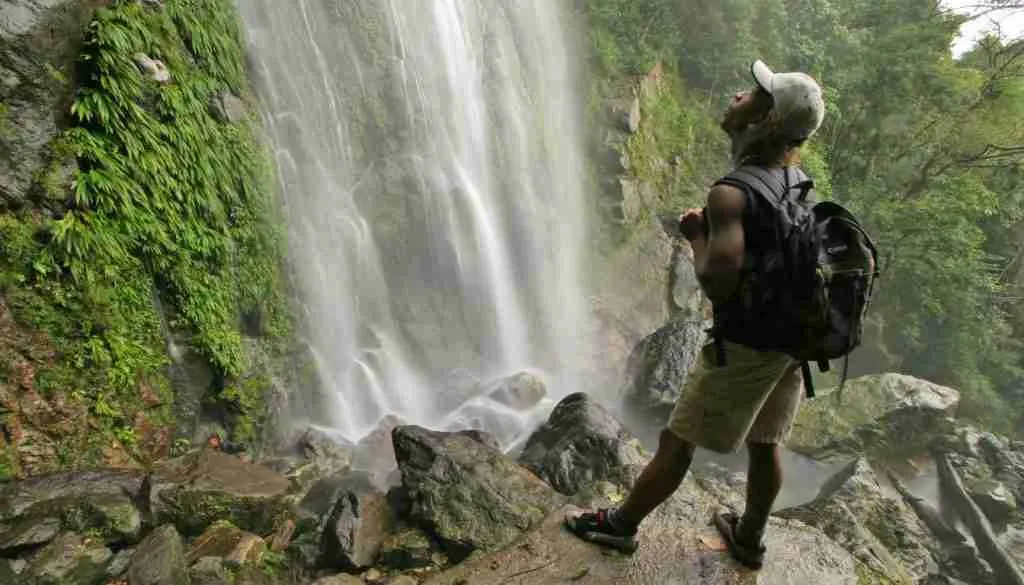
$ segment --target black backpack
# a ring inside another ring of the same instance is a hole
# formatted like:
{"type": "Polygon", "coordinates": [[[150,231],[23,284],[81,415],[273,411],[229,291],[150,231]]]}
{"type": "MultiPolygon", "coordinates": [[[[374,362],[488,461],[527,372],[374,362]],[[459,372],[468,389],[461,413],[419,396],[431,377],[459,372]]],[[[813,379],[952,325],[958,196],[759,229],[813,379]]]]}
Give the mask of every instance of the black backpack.
{"type": "MultiPolygon", "coordinates": [[[[817,363],[822,372],[829,371],[829,360],[844,358],[842,381],[846,379],[850,352],[860,345],[864,318],[871,300],[878,271],[878,255],[875,245],[852,213],[834,202],[814,203],[812,195],[814,183],[798,169],[788,168],[776,173],[760,167],[744,165],[717,182],[742,188],[755,200],[745,222],[745,231],[755,230],[757,249],[748,249],[740,290],[735,301],[726,310],[745,312],[745,341],[755,348],[783,352],[801,362],[807,395],[813,398],[814,392],[809,363],[817,363]]],[[[718,343],[720,361],[726,359],[718,329],[720,315],[716,315],[712,336],[718,343]]]]}

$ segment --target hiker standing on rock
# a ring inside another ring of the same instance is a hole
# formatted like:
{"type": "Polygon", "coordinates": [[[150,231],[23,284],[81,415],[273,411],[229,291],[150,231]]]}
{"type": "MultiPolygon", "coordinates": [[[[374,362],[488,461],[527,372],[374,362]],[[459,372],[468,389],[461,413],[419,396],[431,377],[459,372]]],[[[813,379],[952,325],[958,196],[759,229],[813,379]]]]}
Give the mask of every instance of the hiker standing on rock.
{"type": "MultiPolygon", "coordinates": [[[[715,523],[736,559],[749,568],[760,569],[765,553],[763,539],[770,512],[783,482],[779,446],[787,438],[800,404],[807,357],[798,362],[789,351],[768,350],[804,325],[786,321],[785,310],[766,318],[764,309],[791,296],[785,279],[758,277],[771,272],[756,267],[786,254],[780,234],[794,232],[779,229],[780,203],[792,196],[794,206],[809,207],[805,199],[812,184],[798,168],[800,147],[819,129],[825,115],[821,87],[804,73],[774,73],[760,60],[751,65],[756,88],[733,97],[720,126],[730,135],[736,170],[712,186],[704,210],[688,210],[679,220],[678,231],[690,241],[700,285],[713,304],[715,315],[714,341],[705,347],[660,437],[659,447],[621,508],[572,514],[565,519],[568,529],[585,539],[632,553],[637,547],[636,531],[643,520],[678,488],[689,469],[696,446],[723,453],[736,451],[745,441],[749,452],[749,472],[746,507],[742,517],[730,513],[716,514],[715,523]]],[[[786,210],[813,224],[815,216],[806,211],[786,210]]],[[[866,291],[852,305],[862,312],[870,293],[866,291]]],[[[856,343],[848,331],[846,352],[856,343]]],[[[862,251],[873,253],[869,240],[862,251]]]]}

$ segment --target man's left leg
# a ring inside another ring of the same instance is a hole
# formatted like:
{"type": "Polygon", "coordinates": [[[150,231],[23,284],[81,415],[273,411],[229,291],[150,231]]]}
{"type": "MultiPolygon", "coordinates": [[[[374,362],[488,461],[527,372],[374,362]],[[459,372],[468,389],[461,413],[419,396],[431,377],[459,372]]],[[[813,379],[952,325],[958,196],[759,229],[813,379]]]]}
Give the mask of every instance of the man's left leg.
{"type": "Polygon", "coordinates": [[[783,471],[781,461],[781,449],[778,444],[749,443],[748,480],[745,511],[740,521],[736,535],[740,542],[751,547],[760,547],[773,506],[781,489],[783,481],[783,471]]]}

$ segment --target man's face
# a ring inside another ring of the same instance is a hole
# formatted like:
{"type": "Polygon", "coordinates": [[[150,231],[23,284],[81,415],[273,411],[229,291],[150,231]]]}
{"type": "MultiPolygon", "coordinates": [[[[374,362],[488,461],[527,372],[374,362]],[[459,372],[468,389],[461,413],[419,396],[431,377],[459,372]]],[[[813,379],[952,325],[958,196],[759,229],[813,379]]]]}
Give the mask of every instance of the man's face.
{"type": "Polygon", "coordinates": [[[772,98],[768,93],[758,87],[752,90],[736,93],[730,102],[724,114],[721,124],[723,130],[730,134],[741,131],[752,123],[760,121],[766,118],[772,108],[772,98]]]}

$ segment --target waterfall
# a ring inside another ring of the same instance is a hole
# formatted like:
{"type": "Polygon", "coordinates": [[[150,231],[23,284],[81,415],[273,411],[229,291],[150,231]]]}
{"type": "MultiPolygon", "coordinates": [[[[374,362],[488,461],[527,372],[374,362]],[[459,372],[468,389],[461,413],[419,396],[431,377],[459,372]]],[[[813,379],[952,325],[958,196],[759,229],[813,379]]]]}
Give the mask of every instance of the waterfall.
{"type": "Polygon", "coordinates": [[[580,107],[562,3],[552,0],[238,0],[248,40],[250,67],[261,103],[268,143],[273,151],[289,235],[289,260],[303,311],[300,329],[316,363],[319,384],[292,397],[292,417],[333,429],[350,440],[363,436],[386,414],[396,414],[408,422],[437,427],[452,422],[472,395],[473,380],[486,380],[525,369],[541,372],[555,397],[578,389],[587,318],[583,265],[587,237],[580,107]]]}

